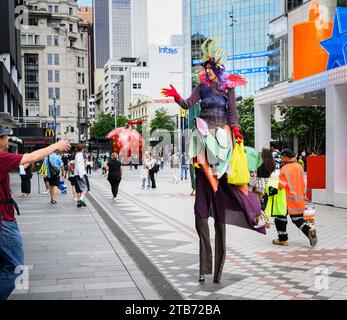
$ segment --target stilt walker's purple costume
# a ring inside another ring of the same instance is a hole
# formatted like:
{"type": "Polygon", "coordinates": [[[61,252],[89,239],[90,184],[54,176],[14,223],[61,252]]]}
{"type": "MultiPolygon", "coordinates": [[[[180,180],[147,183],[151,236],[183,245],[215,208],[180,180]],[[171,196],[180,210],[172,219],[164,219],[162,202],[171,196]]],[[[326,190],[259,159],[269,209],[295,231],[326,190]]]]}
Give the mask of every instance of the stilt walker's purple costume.
{"type": "Polygon", "coordinates": [[[189,156],[194,159],[196,179],[196,196],[194,208],[196,220],[196,227],[200,240],[200,275],[212,274],[212,253],[209,235],[208,218],[213,217],[215,221],[216,236],[215,241],[215,260],[214,281],[219,283],[224,265],[226,251],[225,236],[225,224],[229,224],[258,231],[265,234],[265,227],[255,229],[256,219],[262,213],[259,201],[254,194],[248,191],[247,187],[241,187],[229,184],[227,178],[234,143],[230,132],[239,143],[242,138],[238,128],[238,118],[234,86],[245,84],[245,80],[238,76],[229,75],[225,72],[222,61],[226,59],[226,55],[218,47],[216,41],[209,40],[202,45],[204,66],[209,65],[218,77],[219,82],[210,82],[205,72],[199,73],[200,83],[193,91],[191,96],[187,99],[183,99],[171,85],[171,89],[163,89],[163,94],[167,96],[173,96],[176,102],[184,109],[189,109],[200,101],[201,105],[201,115],[196,120],[197,129],[192,133],[189,148],[189,156]],[[204,171],[199,163],[199,155],[206,159],[208,163],[204,171]],[[211,176],[207,173],[209,169],[218,179],[217,186],[213,187],[211,176]]]}

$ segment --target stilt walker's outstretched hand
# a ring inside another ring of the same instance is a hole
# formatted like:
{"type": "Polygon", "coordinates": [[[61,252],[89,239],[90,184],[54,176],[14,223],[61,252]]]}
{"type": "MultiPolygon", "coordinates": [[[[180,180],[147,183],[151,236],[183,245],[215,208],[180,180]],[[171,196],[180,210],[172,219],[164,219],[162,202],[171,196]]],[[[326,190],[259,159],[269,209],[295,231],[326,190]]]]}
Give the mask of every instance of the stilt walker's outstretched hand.
{"type": "Polygon", "coordinates": [[[177,91],[171,83],[170,85],[171,89],[169,89],[165,88],[161,89],[161,94],[167,97],[174,97],[175,101],[179,101],[181,98],[181,97],[178,93],[177,91]]]}

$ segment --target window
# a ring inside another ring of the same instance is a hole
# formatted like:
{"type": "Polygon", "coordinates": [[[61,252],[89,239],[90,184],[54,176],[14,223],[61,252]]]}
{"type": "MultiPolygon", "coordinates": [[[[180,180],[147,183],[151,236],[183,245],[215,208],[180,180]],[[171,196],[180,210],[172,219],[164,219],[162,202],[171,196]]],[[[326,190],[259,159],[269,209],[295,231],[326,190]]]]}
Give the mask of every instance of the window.
{"type": "Polygon", "coordinates": [[[29,18],[29,25],[32,26],[38,26],[38,19],[34,18],[29,18]]]}
{"type": "Polygon", "coordinates": [[[82,84],[85,84],[85,76],[83,72],[82,77],[82,84]]]}
{"type": "Polygon", "coordinates": [[[56,99],[60,99],[60,88],[48,88],[48,97],[49,99],[53,99],[55,97],[56,99]]]}
{"type": "Polygon", "coordinates": [[[73,8],[69,7],[69,15],[72,15],[73,13],[73,8]]]}
{"type": "Polygon", "coordinates": [[[26,44],[26,35],[22,35],[21,38],[21,44],[24,45],[26,44]]]}
{"type": "MultiPolygon", "coordinates": [[[[49,115],[50,117],[54,117],[54,105],[49,105],[49,115]]],[[[60,117],[61,113],[60,111],[61,111],[60,105],[56,105],[56,117],[60,117]]]]}
{"type": "Polygon", "coordinates": [[[52,65],[53,63],[53,55],[51,54],[46,55],[48,56],[48,65],[52,65]]]}
{"type": "Polygon", "coordinates": [[[81,84],[81,73],[78,73],[77,76],[77,83],[80,84],[81,84]]]}
{"type": "Polygon", "coordinates": [[[35,35],[35,43],[37,46],[40,42],[40,36],[39,35],[35,35]]]}
{"type": "Polygon", "coordinates": [[[70,40],[70,47],[74,47],[74,41],[72,40],[70,40]]]}
{"type": "Polygon", "coordinates": [[[55,13],[59,13],[59,6],[57,5],[54,6],[54,11],[55,13]]]}
{"type": "Polygon", "coordinates": [[[28,35],[28,44],[30,45],[34,44],[33,35],[28,35]]]}
{"type": "Polygon", "coordinates": [[[54,54],[54,59],[55,65],[59,65],[59,54],[54,54]]]}
{"type": "Polygon", "coordinates": [[[48,82],[51,82],[49,83],[53,82],[53,71],[52,70],[48,70],[48,82]]]}
{"type": "Polygon", "coordinates": [[[47,46],[52,46],[52,37],[53,36],[49,35],[47,37],[47,46]]]}
{"type": "Polygon", "coordinates": [[[69,31],[72,32],[73,32],[73,24],[69,24],[69,31]]]}
{"type": "Polygon", "coordinates": [[[54,36],[54,44],[55,46],[59,46],[59,36],[54,36]]]}
{"type": "Polygon", "coordinates": [[[53,6],[51,5],[48,6],[48,11],[49,13],[53,13],[53,6]]]}
{"type": "Polygon", "coordinates": [[[55,82],[59,83],[60,81],[60,71],[59,70],[55,70],[55,82]]]}
{"type": "Polygon", "coordinates": [[[26,101],[38,101],[39,99],[39,88],[37,87],[26,87],[25,91],[25,95],[26,101]]]}

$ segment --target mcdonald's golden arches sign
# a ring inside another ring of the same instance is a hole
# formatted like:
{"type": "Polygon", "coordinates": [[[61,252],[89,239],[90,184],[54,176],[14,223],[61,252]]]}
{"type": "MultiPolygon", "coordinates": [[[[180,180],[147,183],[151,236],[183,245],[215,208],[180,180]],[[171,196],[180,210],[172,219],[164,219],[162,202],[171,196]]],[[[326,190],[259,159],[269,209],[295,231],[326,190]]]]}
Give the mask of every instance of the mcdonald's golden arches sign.
{"type": "Polygon", "coordinates": [[[45,128],[47,129],[44,129],[44,136],[47,137],[54,137],[54,129],[49,128],[45,128]]]}

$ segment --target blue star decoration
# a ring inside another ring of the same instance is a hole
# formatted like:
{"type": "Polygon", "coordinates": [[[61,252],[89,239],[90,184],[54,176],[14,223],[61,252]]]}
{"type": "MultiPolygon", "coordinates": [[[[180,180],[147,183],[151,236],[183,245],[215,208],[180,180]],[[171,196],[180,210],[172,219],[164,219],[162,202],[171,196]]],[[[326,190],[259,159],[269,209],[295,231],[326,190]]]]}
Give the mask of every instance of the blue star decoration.
{"type": "Polygon", "coordinates": [[[319,43],[329,53],[329,57],[327,66],[327,70],[329,70],[343,66],[347,64],[347,8],[338,7],[336,10],[332,37],[319,43]]]}

